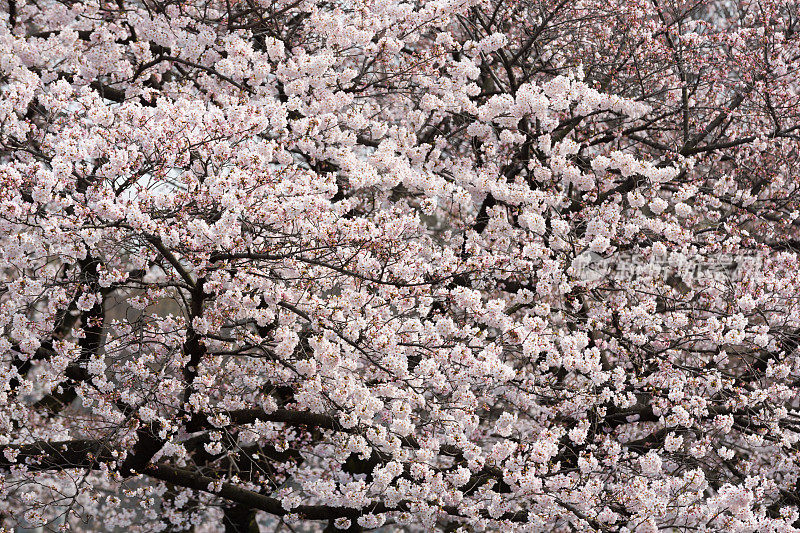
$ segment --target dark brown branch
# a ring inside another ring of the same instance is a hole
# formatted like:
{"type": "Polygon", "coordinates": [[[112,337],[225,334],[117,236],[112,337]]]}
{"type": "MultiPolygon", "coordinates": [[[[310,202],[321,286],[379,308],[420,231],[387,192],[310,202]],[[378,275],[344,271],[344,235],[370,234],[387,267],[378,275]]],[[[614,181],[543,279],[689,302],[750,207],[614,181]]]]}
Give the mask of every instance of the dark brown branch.
{"type": "Polygon", "coordinates": [[[0,446],[0,468],[6,469],[14,466],[25,465],[30,471],[63,470],[74,468],[95,468],[102,462],[109,462],[115,460],[105,441],[83,439],[70,441],[48,442],[44,441],[25,445],[6,445],[0,446]],[[14,456],[15,451],[16,453],[13,461],[9,460],[8,456],[14,456]]]}

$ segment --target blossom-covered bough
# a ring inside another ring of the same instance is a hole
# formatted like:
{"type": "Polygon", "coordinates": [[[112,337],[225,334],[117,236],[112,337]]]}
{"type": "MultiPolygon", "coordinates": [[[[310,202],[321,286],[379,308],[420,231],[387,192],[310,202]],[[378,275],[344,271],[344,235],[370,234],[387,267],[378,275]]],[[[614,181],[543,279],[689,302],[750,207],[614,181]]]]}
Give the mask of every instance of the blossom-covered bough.
{"type": "Polygon", "coordinates": [[[323,531],[696,531],[797,531],[800,465],[800,122],[798,4],[792,0],[115,0],[3,0],[0,44],[0,512],[2,525],[90,531],[254,531],[260,528],[323,531]]]}

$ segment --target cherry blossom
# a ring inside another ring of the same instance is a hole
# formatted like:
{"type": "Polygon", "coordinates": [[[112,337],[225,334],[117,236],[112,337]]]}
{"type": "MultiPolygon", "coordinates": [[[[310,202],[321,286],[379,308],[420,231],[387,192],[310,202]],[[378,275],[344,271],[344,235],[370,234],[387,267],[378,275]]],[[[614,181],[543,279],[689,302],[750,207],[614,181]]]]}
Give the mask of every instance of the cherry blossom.
{"type": "Polygon", "coordinates": [[[798,531],[800,497],[800,200],[795,169],[800,166],[799,7],[793,0],[730,1],[454,0],[317,2],[308,0],[126,2],[6,0],[0,12],[0,526],[90,531],[265,531],[283,527],[312,531],[798,531]]]}

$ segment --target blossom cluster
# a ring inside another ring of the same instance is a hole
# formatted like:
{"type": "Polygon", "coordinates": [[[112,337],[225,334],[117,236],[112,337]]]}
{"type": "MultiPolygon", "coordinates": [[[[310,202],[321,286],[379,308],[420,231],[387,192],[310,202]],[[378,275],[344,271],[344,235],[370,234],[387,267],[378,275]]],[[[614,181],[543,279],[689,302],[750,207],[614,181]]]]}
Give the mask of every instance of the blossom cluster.
{"type": "Polygon", "coordinates": [[[786,532],[800,530],[800,255],[798,169],[800,165],[797,9],[792,1],[657,3],[643,0],[561,2],[450,0],[282,1],[10,2],[0,16],[0,525],[86,531],[246,531],[287,526],[317,531],[610,531],[636,533],[676,530],[786,532]],[[728,257],[736,276],[699,275],[693,265],[712,263],[728,257]],[[669,266],[585,275],[590,265],[618,268],[631,262],[669,266]]]}

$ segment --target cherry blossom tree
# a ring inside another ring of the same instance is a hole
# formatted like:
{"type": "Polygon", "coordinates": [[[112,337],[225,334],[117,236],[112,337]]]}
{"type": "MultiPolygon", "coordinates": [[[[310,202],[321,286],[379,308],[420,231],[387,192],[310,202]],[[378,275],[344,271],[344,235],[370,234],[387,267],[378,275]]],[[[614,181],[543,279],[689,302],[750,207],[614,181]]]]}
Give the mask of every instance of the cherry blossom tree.
{"type": "Polygon", "coordinates": [[[302,531],[694,531],[779,532],[800,531],[800,46],[798,1],[787,0],[3,0],[0,41],[0,518],[3,526],[89,531],[302,531]]]}

